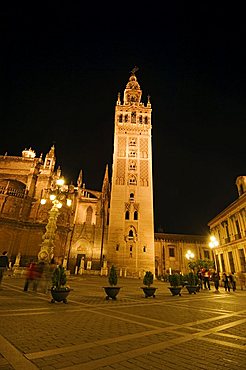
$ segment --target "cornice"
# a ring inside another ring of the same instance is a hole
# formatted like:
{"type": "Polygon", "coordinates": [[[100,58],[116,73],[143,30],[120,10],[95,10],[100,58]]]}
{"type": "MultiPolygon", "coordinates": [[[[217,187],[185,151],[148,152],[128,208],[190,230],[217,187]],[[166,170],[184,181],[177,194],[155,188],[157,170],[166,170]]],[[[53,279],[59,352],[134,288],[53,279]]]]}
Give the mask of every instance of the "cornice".
{"type": "Polygon", "coordinates": [[[232,203],[229,205],[222,211],[216,216],[211,220],[208,222],[208,226],[210,227],[214,224],[220,222],[224,219],[230,217],[243,208],[246,207],[246,193],[244,193],[237,199],[232,203]]]}

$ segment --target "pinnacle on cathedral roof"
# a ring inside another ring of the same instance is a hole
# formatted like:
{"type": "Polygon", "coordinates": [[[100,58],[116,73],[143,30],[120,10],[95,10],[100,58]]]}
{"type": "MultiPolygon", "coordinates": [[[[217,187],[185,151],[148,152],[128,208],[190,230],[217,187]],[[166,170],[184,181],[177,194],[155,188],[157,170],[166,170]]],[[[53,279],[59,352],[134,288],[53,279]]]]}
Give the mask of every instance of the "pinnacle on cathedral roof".
{"type": "Polygon", "coordinates": [[[48,154],[46,155],[50,157],[55,157],[55,148],[54,144],[53,144],[48,154]]]}

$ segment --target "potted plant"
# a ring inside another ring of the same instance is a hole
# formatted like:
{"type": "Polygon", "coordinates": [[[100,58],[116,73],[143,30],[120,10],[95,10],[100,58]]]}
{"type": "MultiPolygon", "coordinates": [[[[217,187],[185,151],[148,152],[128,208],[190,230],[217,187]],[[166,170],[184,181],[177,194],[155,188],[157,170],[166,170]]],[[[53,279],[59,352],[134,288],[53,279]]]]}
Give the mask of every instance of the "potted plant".
{"type": "Polygon", "coordinates": [[[193,294],[192,293],[196,294],[197,291],[198,281],[199,280],[197,275],[193,272],[189,272],[186,276],[187,285],[186,286],[187,291],[188,289],[189,294],[193,294]]]}
{"type": "Polygon", "coordinates": [[[120,287],[117,287],[118,278],[116,269],[114,265],[112,265],[110,269],[110,272],[108,277],[108,281],[110,286],[104,287],[104,288],[106,295],[106,300],[109,300],[109,298],[116,300],[116,296],[117,296],[120,290],[120,287]]]}
{"type": "Polygon", "coordinates": [[[144,291],[145,297],[146,298],[153,296],[154,299],[155,297],[155,292],[157,288],[151,286],[153,283],[154,277],[152,272],[150,271],[146,271],[143,279],[143,283],[145,286],[140,288],[144,291]]]}
{"type": "Polygon", "coordinates": [[[51,303],[55,303],[55,301],[60,302],[67,303],[67,297],[71,290],[66,284],[67,283],[67,279],[65,270],[61,263],[55,269],[52,275],[52,283],[51,292],[52,298],[51,303]]]}
{"type": "Polygon", "coordinates": [[[181,282],[182,284],[181,279],[182,279],[180,274],[177,273],[169,275],[169,279],[170,287],[168,287],[171,292],[173,296],[177,295],[181,296],[181,291],[182,287],[181,282]]]}

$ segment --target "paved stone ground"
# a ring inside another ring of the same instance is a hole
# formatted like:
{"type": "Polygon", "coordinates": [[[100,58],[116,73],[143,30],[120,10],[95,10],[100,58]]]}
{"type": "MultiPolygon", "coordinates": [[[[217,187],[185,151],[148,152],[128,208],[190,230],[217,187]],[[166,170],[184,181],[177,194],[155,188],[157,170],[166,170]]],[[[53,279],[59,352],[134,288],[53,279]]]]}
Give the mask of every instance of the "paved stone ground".
{"type": "Polygon", "coordinates": [[[172,296],[166,283],[156,281],[154,285],[158,287],[155,298],[145,298],[141,289],[142,281],[135,279],[120,279],[118,284],[122,287],[116,301],[106,300],[103,286],[108,285],[105,277],[70,276],[69,283],[72,289],[68,298],[68,304],[59,303],[51,304],[50,294],[23,292],[24,279],[5,276],[0,293],[0,370],[28,370],[38,369],[47,370],[64,369],[68,370],[111,369],[123,370],[130,369],[173,369],[177,370],[198,369],[210,370],[217,369],[246,369],[246,291],[225,292],[222,287],[217,295],[214,288],[190,295],[184,287],[181,296],[172,296]]]}

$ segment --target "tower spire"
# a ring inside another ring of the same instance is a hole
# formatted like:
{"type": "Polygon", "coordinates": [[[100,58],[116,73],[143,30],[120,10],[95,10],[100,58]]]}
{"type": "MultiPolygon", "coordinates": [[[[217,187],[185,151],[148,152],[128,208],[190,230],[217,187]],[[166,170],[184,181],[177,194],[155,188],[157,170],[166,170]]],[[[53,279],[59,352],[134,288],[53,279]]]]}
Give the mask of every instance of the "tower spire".
{"type": "Polygon", "coordinates": [[[79,189],[82,185],[82,170],[80,170],[79,175],[77,181],[77,185],[79,189]]]}
{"type": "Polygon", "coordinates": [[[109,188],[109,180],[108,167],[108,163],[106,166],[104,177],[102,188],[102,193],[107,193],[107,192],[109,188]]]}

